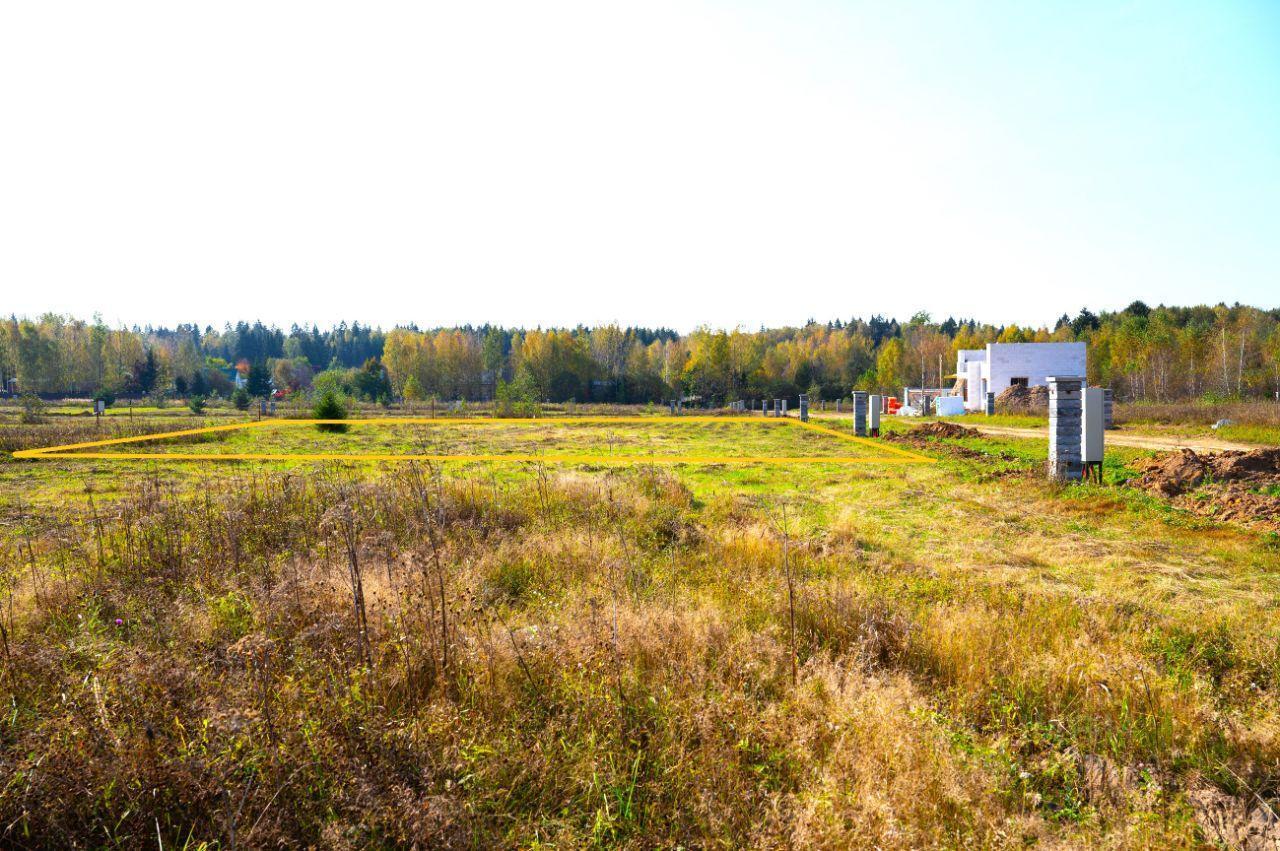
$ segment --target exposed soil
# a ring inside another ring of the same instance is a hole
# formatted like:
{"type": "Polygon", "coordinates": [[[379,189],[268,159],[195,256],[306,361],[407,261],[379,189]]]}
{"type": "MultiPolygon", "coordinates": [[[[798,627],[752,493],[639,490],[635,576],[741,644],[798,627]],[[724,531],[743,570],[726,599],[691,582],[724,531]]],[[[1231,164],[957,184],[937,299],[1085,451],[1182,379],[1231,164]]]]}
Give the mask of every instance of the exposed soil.
{"type": "Polygon", "coordinates": [[[1169,499],[1179,506],[1205,516],[1272,529],[1280,529],[1280,497],[1261,491],[1280,489],[1280,448],[1200,454],[1188,448],[1161,454],[1134,465],[1142,475],[1130,481],[1130,485],[1169,499]]]}
{"type": "MultiPolygon", "coordinates": [[[[1109,431],[1106,437],[1107,444],[1156,451],[1169,451],[1187,447],[1202,451],[1249,451],[1255,449],[1255,445],[1224,440],[1216,437],[1176,436],[1159,436],[1109,431]]],[[[982,425],[975,426],[981,433],[993,436],[1023,439],[1047,439],[1046,428],[1030,428],[982,425]]]]}
{"type": "Polygon", "coordinates": [[[1191,449],[1181,449],[1173,452],[1163,453],[1134,465],[1142,474],[1133,485],[1167,497],[1180,495],[1206,482],[1223,483],[1245,483],[1257,486],[1280,485],[1280,447],[1247,451],[1233,451],[1200,454],[1191,449]]]}
{"type": "Polygon", "coordinates": [[[881,438],[892,442],[906,444],[922,449],[927,448],[935,452],[940,450],[955,457],[975,459],[986,459],[989,455],[967,447],[953,444],[939,445],[937,441],[948,438],[976,437],[981,435],[978,431],[946,421],[937,421],[914,427],[906,431],[885,432],[881,438]]]}
{"type": "Polygon", "coordinates": [[[979,433],[975,430],[947,421],[936,421],[915,428],[910,432],[911,436],[936,439],[945,438],[978,437],[979,433]]]}
{"type": "Polygon", "coordinates": [[[1023,386],[1010,386],[1000,393],[995,400],[996,412],[1010,414],[1047,414],[1048,410],[1049,394],[1048,387],[1043,385],[1029,387],[1023,386]]]}

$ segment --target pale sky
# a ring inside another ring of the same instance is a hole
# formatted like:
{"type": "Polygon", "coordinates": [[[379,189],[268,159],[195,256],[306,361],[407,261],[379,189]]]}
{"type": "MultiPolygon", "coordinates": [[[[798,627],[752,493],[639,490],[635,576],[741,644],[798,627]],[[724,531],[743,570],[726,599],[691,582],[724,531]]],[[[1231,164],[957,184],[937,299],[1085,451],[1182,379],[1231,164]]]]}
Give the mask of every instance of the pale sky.
{"type": "Polygon", "coordinates": [[[763,2],[316,2],[49,2],[0,4],[0,314],[53,311],[142,325],[260,318],[270,322],[556,325],[609,322],[678,328],[778,325],[878,313],[906,318],[917,309],[1001,323],[1048,324],[1065,311],[1120,308],[1133,299],[1167,303],[1234,302],[1280,307],[1280,3],[1272,2],[763,2]]]}

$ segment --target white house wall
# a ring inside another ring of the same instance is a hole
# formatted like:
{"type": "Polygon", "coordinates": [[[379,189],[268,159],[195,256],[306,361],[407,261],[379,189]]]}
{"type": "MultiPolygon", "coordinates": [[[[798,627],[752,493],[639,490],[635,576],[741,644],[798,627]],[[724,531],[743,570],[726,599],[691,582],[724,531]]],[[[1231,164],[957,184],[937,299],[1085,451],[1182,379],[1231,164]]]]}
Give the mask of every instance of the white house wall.
{"type": "Polygon", "coordinates": [[[1064,342],[1059,343],[1007,344],[989,344],[988,349],[989,377],[990,390],[999,393],[1008,387],[1014,377],[1026,377],[1030,386],[1047,385],[1047,376],[1084,376],[1086,372],[1086,344],[1082,342],[1064,342]]]}
{"type": "Polygon", "coordinates": [[[958,354],[958,372],[966,375],[966,407],[970,410],[982,410],[983,392],[1000,393],[1009,387],[1013,378],[1026,378],[1029,386],[1047,385],[1047,376],[1086,376],[1086,344],[1081,342],[1055,342],[1051,343],[989,343],[981,359],[969,359],[970,350],[964,350],[958,354]]]}

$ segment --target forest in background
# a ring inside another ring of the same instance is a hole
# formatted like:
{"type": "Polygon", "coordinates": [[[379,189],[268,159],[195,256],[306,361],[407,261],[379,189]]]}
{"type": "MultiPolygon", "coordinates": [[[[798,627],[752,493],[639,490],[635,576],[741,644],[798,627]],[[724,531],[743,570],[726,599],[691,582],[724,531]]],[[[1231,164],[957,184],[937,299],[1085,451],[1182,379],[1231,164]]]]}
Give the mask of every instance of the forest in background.
{"type": "Polygon", "coordinates": [[[119,327],[53,314],[0,320],[0,388],[11,394],[74,397],[186,398],[192,396],[230,397],[239,381],[252,395],[306,393],[323,387],[376,401],[442,399],[484,400],[500,395],[553,402],[654,403],[679,395],[714,404],[745,398],[785,397],[807,392],[814,398],[836,399],[855,389],[895,392],[907,385],[948,386],[954,381],[955,352],[995,342],[1083,341],[1088,344],[1089,382],[1114,388],[1121,399],[1136,401],[1254,398],[1280,393],[1280,310],[1242,306],[1150,307],[1138,301],[1121,311],[1064,315],[1051,327],[996,326],[969,319],[937,321],[922,311],[904,322],[877,316],[754,331],[700,328],[684,336],[668,329],[624,328],[614,325],[543,330],[489,326],[424,329],[412,326],[385,331],[357,323],[284,330],[257,322],[223,326],[119,327]]]}

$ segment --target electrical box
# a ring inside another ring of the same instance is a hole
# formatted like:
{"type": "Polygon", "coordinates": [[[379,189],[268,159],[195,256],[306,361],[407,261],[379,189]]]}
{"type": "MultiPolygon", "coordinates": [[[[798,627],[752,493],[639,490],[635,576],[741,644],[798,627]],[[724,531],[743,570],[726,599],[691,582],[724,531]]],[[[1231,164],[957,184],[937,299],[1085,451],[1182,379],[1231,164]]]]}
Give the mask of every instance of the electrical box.
{"type": "Polygon", "coordinates": [[[94,411],[96,415],[101,415],[105,412],[106,406],[105,400],[99,399],[94,401],[94,411]]]}
{"type": "Polygon", "coordinates": [[[1085,388],[1083,392],[1082,435],[1082,461],[1086,464],[1097,464],[1103,462],[1105,425],[1105,396],[1103,388],[1085,388]]]}

